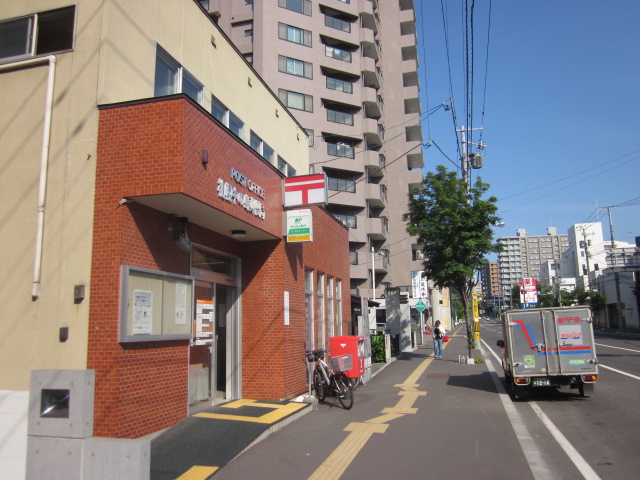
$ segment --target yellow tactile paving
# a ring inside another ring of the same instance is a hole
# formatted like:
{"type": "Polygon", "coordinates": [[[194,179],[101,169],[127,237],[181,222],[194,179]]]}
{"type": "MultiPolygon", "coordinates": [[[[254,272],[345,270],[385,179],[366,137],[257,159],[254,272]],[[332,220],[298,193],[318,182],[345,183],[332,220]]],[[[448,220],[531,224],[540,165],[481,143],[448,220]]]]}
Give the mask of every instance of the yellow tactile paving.
{"type": "Polygon", "coordinates": [[[186,472],[177,478],[176,480],[205,480],[215,473],[219,467],[215,466],[193,466],[186,472]]]}
{"type": "Polygon", "coordinates": [[[259,403],[253,400],[239,400],[236,402],[231,402],[239,405],[231,406],[223,405],[227,408],[238,408],[241,406],[258,406],[272,409],[272,411],[257,417],[242,415],[226,414],[202,412],[194,415],[194,417],[203,418],[229,420],[265,424],[272,424],[289,415],[307,406],[307,404],[294,402],[282,405],[274,404],[259,403]]]}

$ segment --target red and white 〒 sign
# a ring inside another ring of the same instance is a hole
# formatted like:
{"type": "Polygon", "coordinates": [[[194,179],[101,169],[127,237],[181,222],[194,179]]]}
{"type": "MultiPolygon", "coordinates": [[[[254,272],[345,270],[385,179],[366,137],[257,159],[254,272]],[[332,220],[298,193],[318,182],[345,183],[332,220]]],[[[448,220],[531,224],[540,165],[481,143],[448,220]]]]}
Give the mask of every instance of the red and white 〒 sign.
{"type": "Polygon", "coordinates": [[[289,207],[318,204],[328,204],[328,192],[327,188],[326,175],[323,173],[310,175],[284,178],[284,206],[289,207]]]}

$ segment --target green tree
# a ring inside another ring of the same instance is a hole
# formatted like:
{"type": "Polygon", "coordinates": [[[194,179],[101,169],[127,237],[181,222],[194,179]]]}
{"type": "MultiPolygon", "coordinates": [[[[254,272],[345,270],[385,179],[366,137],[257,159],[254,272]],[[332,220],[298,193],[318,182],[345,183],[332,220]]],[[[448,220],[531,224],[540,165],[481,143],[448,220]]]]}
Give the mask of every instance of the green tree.
{"type": "Polygon", "coordinates": [[[497,215],[496,197],[482,198],[490,186],[479,179],[470,187],[453,172],[440,165],[435,173],[429,172],[423,180],[424,190],[412,192],[409,202],[408,211],[402,218],[408,223],[407,232],[416,237],[425,259],[422,264],[426,275],[439,288],[445,287],[457,291],[463,304],[469,351],[469,357],[475,345],[473,332],[472,291],[476,284],[477,272],[485,260],[485,255],[500,251],[500,245],[493,242],[493,231],[491,227],[501,220],[497,215]]]}
{"type": "Polygon", "coordinates": [[[558,302],[556,297],[551,286],[538,282],[538,289],[539,287],[538,296],[538,308],[556,307],[558,306],[558,302]]]}

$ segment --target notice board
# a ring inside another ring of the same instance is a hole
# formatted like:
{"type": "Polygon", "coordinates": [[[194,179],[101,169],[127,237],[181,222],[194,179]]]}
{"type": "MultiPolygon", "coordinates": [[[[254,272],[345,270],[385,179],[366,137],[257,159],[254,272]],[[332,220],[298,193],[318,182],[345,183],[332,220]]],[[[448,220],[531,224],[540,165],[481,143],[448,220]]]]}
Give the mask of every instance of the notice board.
{"type": "Polygon", "coordinates": [[[163,341],[170,340],[191,339],[192,331],[194,279],[192,277],[126,265],[122,267],[121,277],[120,310],[120,321],[119,342],[130,342],[163,341]]]}

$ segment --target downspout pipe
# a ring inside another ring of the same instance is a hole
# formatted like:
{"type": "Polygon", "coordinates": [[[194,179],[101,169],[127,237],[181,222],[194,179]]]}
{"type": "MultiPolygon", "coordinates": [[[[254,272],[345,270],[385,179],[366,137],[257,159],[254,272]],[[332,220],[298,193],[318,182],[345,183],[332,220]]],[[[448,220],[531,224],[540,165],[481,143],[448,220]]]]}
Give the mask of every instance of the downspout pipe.
{"type": "Polygon", "coordinates": [[[0,72],[22,68],[41,64],[48,63],[49,67],[47,86],[44,123],[40,162],[40,173],[39,182],[35,248],[32,290],[31,289],[32,300],[36,300],[40,297],[44,225],[45,215],[45,207],[48,172],[48,164],[51,130],[51,126],[56,60],[55,56],[51,55],[49,56],[0,65],[0,72]]]}

